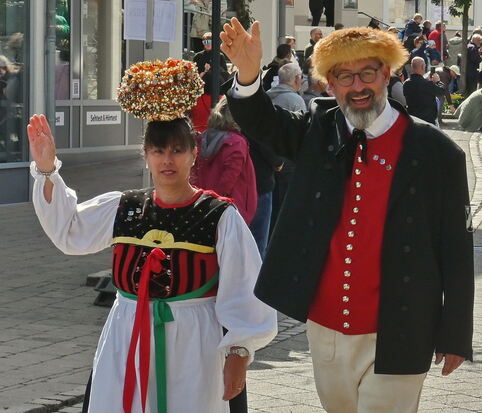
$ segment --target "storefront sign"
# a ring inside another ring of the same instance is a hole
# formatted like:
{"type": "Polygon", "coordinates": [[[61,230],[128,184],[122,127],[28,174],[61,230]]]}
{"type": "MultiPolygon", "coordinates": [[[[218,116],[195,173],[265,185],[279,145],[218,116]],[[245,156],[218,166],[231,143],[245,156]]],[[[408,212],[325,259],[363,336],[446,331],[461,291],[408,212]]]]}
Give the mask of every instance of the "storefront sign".
{"type": "Polygon", "coordinates": [[[121,124],[121,111],[97,111],[93,112],[86,112],[86,125],[102,125],[117,124],[121,124]]]}
{"type": "Polygon", "coordinates": [[[55,126],[64,126],[64,112],[55,112],[55,126]]]}

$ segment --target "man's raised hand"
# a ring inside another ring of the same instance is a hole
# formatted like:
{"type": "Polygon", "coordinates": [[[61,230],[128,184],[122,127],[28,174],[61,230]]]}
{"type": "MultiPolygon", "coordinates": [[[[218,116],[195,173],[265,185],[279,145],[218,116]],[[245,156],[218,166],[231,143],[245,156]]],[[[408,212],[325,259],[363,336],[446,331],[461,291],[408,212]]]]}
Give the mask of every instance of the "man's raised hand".
{"type": "Polygon", "coordinates": [[[251,27],[251,35],[246,31],[241,24],[238,19],[233,17],[230,22],[223,25],[224,31],[220,33],[222,51],[238,69],[238,80],[241,84],[248,85],[254,82],[259,75],[262,55],[262,47],[260,37],[260,27],[259,22],[255,21],[251,27]]]}

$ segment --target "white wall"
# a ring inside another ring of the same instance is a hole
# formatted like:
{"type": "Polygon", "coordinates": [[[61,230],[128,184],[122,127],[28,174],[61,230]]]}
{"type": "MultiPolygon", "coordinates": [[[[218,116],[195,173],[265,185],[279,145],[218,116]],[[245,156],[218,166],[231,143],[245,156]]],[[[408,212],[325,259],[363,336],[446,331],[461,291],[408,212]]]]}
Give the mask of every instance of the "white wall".
{"type": "Polygon", "coordinates": [[[276,54],[278,30],[278,0],[256,0],[249,4],[252,12],[252,16],[261,23],[261,37],[263,49],[263,56],[262,63],[265,64],[269,63],[276,54]]]}

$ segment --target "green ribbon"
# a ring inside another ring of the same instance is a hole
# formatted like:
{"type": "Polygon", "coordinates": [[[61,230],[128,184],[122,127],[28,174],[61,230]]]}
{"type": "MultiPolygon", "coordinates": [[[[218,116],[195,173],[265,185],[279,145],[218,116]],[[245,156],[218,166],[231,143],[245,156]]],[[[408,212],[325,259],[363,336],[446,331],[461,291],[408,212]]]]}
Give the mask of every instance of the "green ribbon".
{"type": "MultiPolygon", "coordinates": [[[[167,352],[165,336],[165,323],[175,321],[170,307],[168,302],[182,301],[201,297],[211,290],[217,282],[219,278],[219,273],[216,273],[211,279],[198,289],[182,295],[164,299],[156,298],[151,298],[153,305],[153,320],[154,328],[155,350],[156,380],[157,386],[157,399],[158,413],[167,413],[167,380],[166,357],[167,352]]],[[[118,289],[119,294],[128,299],[137,300],[137,296],[118,289]]]]}

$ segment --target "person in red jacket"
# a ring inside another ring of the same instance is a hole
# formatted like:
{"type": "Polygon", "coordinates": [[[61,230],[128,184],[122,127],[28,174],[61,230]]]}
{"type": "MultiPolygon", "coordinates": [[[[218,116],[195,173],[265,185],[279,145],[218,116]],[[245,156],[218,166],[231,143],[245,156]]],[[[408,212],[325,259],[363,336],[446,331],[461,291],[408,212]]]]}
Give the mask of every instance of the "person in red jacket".
{"type": "Polygon", "coordinates": [[[191,175],[191,182],[204,189],[211,190],[222,196],[231,198],[244,220],[249,224],[255,215],[257,202],[256,178],[253,164],[249,154],[249,146],[247,140],[240,133],[239,127],[232,118],[225,98],[222,98],[212,111],[208,121],[208,129],[198,136],[198,156],[191,175]]]}
{"type": "Polygon", "coordinates": [[[435,30],[431,31],[427,39],[435,41],[436,48],[440,53],[444,61],[448,56],[447,50],[448,44],[448,40],[445,34],[445,30],[446,30],[445,26],[441,21],[437,21],[435,26],[435,30]],[[442,48],[442,34],[443,36],[443,51],[442,48]]]}

